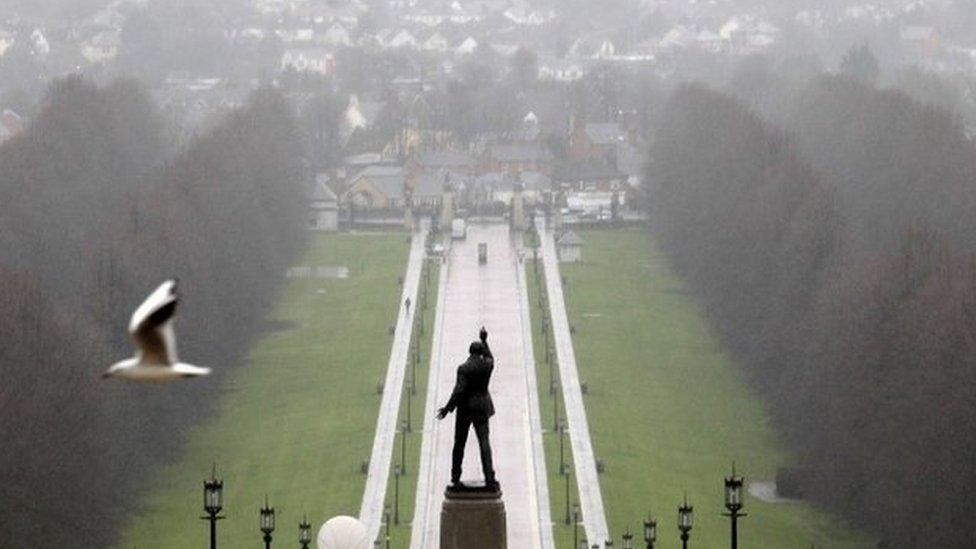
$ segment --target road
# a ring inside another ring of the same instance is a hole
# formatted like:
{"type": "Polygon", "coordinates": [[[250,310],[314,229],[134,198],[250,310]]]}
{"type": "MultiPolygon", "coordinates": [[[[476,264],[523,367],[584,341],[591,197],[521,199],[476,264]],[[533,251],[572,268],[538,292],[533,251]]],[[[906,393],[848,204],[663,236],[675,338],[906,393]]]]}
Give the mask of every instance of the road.
{"type": "Polygon", "coordinates": [[[566,411],[566,423],[572,449],[578,493],[585,532],[588,540],[607,540],[609,535],[595,460],[582,394],[575,355],[566,309],[554,238],[551,231],[543,229],[540,233],[547,292],[549,297],[550,315],[561,384],[563,400],[566,411]]]}
{"type": "MultiPolygon", "coordinates": [[[[496,473],[502,488],[507,515],[508,546],[523,549],[553,549],[552,534],[539,413],[524,276],[506,225],[470,225],[465,241],[453,241],[442,276],[433,336],[433,344],[411,544],[411,549],[438,549],[439,543],[440,515],[444,489],[450,478],[454,420],[453,415],[439,423],[434,416],[437,408],[447,402],[455,381],[457,366],[466,359],[468,346],[483,324],[487,329],[496,365],[490,387],[496,410],[491,426],[491,437],[496,473]],[[480,241],[488,244],[488,264],[479,265],[477,246],[480,241]]],[[[473,431],[467,443],[462,479],[481,479],[480,460],[473,431]]]]}
{"type": "Polygon", "coordinates": [[[428,226],[425,222],[412,236],[411,247],[404,279],[399,312],[393,338],[384,387],[359,517],[366,527],[371,539],[375,539],[379,532],[383,517],[385,496],[390,473],[390,466],[397,427],[397,421],[406,369],[408,364],[410,343],[413,329],[416,306],[406,307],[407,298],[413,304],[418,303],[418,291],[425,252],[424,241],[428,226]]]}

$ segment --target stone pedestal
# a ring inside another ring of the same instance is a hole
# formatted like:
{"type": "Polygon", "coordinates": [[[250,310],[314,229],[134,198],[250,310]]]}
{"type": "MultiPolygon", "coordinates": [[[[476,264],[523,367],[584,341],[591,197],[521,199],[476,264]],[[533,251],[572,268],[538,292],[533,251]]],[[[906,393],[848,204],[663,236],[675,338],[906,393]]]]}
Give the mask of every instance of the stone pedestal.
{"type": "Polygon", "coordinates": [[[516,184],[513,192],[511,209],[512,225],[514,230],[521,231],[526,229],[524,210],[524,197],[523,199],[521,184],[516,184]]]}
{"type": "Polygon", "coordinates": [[[447,488],[441,514],[440,549],[507,549],[506,533],[506,516],[500,488],[487,488],[483,485],[467,486],[461,489],[447,488]]]}

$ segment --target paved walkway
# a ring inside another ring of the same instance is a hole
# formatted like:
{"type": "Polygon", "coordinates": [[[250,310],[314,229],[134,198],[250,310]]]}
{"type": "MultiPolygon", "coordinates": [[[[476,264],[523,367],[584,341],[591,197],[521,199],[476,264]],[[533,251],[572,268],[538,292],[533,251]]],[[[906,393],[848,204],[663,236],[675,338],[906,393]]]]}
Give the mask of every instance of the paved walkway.
{"type": "Polygon", "coordinates": [[[552,328],[570,439],[581,511],[587,539],[592,543],[608,539],[608,530],[596,466],[582,395],[572,339],[570,333],[553,234],[547,230],[541,230],[540,234],[552,328]]]}
{"type": "Polygon", "coordinates": [[[393,340],[376,428],[359,518],[365,525],[370,535],[369,539],[375,539],[379,533],[383,517],[385,499],[395,438],[398,427],[398,418],[406,369],[408,365],[410,344],[418,300],[418,291],[425,252],[424,239],[429,226],[425,220],[418,232],[413,234],[393,340]],[[409,298],[412,305],[405,309],[405,302],[409,298]]]}
{"type": "MultiPolygon", "coordinates": [[[[447,267],[442,268],[434,334],[411,543],[411,549],[438,549],[439,543],[440,515],[444,489],[450,478],[450,456],[453,440],[454,415],[439,423],[433,415],[448,399],[456,379],[456,367],[466,359],[468,346],[482,325],[486,326],[496,363],[490,387],[497,412],[491,423],[491,437],[495,467],[502,489],[507,515],[508,547],[522,549],[553,549],[553,543],[535,378],[524,278],[506,225],[471,225],[466,240],[452,242],[447,267]],[[478,265],[477,245],[480,241],[488,244],[488,261],[486,265],[478,265]]],[[[476,437],[471,433],[466,449],[463,478],[481,479],[476,437]]]]}

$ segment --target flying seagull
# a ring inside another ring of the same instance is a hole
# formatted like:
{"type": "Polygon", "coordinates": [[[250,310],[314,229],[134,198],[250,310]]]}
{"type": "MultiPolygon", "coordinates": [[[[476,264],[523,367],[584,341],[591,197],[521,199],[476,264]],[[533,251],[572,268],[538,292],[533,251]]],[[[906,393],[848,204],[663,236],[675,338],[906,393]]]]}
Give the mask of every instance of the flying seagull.
{"type": "Polygon", "coordinates": [[[117,377],[133,381],[161,383],[183,378],[204,376],[210,374],[211,369],[178,362],[175,339],[172,322],[179,299],[177,292],[177,279],[171,279],[161,284],[134,312],[128,329],[138,348],[135,357],[120,361],[112,365],[103,373],[102,378],[117,377]]]}

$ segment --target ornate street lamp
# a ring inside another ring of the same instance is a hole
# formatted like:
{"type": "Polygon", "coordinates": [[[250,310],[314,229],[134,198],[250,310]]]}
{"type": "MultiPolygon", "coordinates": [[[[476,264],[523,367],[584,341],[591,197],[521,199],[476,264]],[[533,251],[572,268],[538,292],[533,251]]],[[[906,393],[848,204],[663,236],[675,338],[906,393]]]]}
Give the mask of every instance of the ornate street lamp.
{"type": "Polygon", "coordinates": [[[629,532],[629,527],[622,538],[622,549],[634,549],[633,535],[629,532]]]}
{"type": "Polygon", "coordinates": [[[746,514],[741,512],[744,503],[743,496],[743,490],[744,478],[736,475],[734,462],[733,461],[731,476],[724,479],[725,497],[725,506],[728,511],[722,515],[729,517],[731,521],[731,549],[737,549],[737,518],[746,516],[746,514]]]}
{"type": "Polygon", "coordinates": [[[201,519],[210,521],[210,549],[216,549],[216,521],[226,517],[218,515],[222,509],[222,494],[223,484],[222,480],[216,477],[216,468],[214,463],[210,479],[203,480],[204,488],[204,509],[208,516],[201,517],[201,519]]]}
{"type": "Polygon", "coordinates": [[[687,496],[685,495],[684,503],[678,508],[678,527],[681,534],[682,548],[687,549],[687,543],[689,538],[689,534],[693,526],[693,507],[688,505],[687,500],[687,496]]]}
{"type": "Polygon", "coordinates": [[[275,529],[275,511],[273,507],[269,507],[267,495],[266,496],[264,505],[260,510],[260,530],[264,535],[263,539],[266,549],[270,549],[272,541],[272,534],[275,529]]]}
{"type": "Polygon", "coordinates": [[[643,528],[644,540],[646,544],[646,549],[653,549],[657,534],[657,523],[649,516],[643,523],[643,528]]]}
{"type": "Polygon", "coordinates": [[[408,431],[406,421],[402,419],[401,424],[401,436],[400,440],[401,444],[401,473],[406,476],[407,472],[405,467],[406,445],[406,439],[408,431]]]}
{"type": "Polygon", "coordinates": [[[401,473],[402,469],[398,463],[394,468],[395,487],[394,502],[394,524],[399,525],[399,486],[401,473]]]}
{"type": "Polygon", "coordinates": [[[301,545],[302,549],[307,549],[312,540],[312,536],[311,527],[307,520],[307,515],[303,517],[303,521],[299,525],[299,541],[301,545]]]}
{"type": "Polygon", "coordinates": [[[571,520],[570,491],[570,481],[571,473],[569,465],[567,464],[564,470],[565,486],[565,508],[566,512],[565,517],[565,524],[567,525],[571,524],[571,520]]]}
{"type": "MultiPolygon", "coordinates": [[[[580,509],[579,504],[573,504],[573,515],[574,537],[573,547],[575,548],[579,547],[579,536],[580,514],[580,509]]],[[[583,549],[586,549],[586,545],[583,541],[583,549]]]]}

